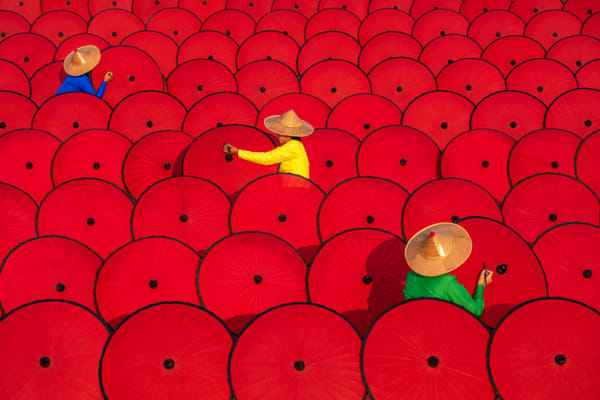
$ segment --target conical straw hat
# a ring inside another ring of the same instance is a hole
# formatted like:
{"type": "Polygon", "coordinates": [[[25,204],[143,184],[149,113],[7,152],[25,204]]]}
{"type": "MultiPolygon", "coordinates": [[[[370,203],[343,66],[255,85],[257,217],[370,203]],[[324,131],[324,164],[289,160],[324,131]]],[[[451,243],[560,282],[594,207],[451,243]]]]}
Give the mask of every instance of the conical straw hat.
{"type": "Polygon", "coordinates": [[[264,123],[268,130],[280,135],[295,137],[303,137],[308,136],[313,133],[314,129],[308,122],[301,120],[293,110],[290,110],[280,115],[276,115],[265,118],[264,123]]]}
{"type": "Polygon", "coordinates": [[[472,249],[472,241],[467,231],[459,225],[451,223],[439,223],[427,227],[416,233],[409,241],[405,249],[405,256],[408,264],[413,271],[420,275],[429,277],[442,275],[457,268],[466,261],[470,254],[472,249]]]}
{"type": "Polygon", "coordinates": [[[69,54],[64,61],[64,69],[67,74],[73,76],[80,76],[85,74],[97,66],[100,60],[101,56],[99,48],[93,45],[88,45],[79,48],[69,54]]]}

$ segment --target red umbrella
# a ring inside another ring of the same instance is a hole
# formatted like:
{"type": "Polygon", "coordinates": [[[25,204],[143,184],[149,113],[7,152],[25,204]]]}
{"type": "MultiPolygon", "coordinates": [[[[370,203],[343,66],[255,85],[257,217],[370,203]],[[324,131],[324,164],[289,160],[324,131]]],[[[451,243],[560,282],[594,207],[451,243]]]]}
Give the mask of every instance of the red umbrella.
{"type": "Polygon", "coordinates": [[[479,103],[485,97],[495,92],[506,90],[506,84],[503,76],[496,66],[477,57],[472,59],[463,59],[447,65],[441,70],[436,79],[437,85],[440,90],[452,91],[465,97],[475,104],[479,103]]]}
{"type": "Polygon", "coordinates": [[[372,68],[368,75],[368,78],[372,86],[373,93],[381,95],[387,98],[396,104],[401,110],[405,110],[408,104],[417,97],[422,94],[437,89],[436,81],[430,70],[421,63],[415,60],[408,58],[393,58],[381,62],[372,68]]]}
{"type": "Polygon", "coordinates": [[[117,1],[113,0],[89,0],[89,4],[88,7],[91,15],[93,16],[104,10],[113,8],[122,9],[130,11],[132,10],[132,0],[121,0],[117,1]]]}
{"type": "Polygon", "coordinates": [[[66,93],[50,98],[42,104],[32,119],[32,125],[34,129],[46,131],[52,134],[62,141],[66,140],[78,132],[89,129],[108,129],[108,121],[112,110],[108,104],[103,100],[91,94],[79,92],[66,93]]]}
{"type": "Polygon", "coordinates": [[[547,106],[551,104],[555,98],[567,91],[577,88],[578,84],[572,72],[565,66],[555,61],[547,59],[535,59],[524,62],[511,71],[506,80],[508,90],[521,91],[531,94],[540,100],[547,106]]]}
{"type": "Polygon", "coordinates": [[[407,12],[399,9],[397,8],[388,7],[372,11],[369,14],[361,23],[358,36],[361,45],[365,45],[370,39],[379,34],[388,31],[396,31],[411,34],[414,23],[413,18],[409,16],[407,12]]]}
{"type": "Polygon", "coordinates": [[[41,5],[39,1],[22,1],[18,2],[14,1],[12,2],[8,2],[2,6],[4,11],[11,11],[19,14],[27,19],[31,23],[40,15],[42,14],[41,5]]]}
{"type": "Polygon", "coordinates": [[[99,178],[114,184],[123,190],[125,189],[122,177],[122,166],[126,155],[132,145],[131,141],[120,133],[107,130],[88,130],[74,135],[58,148],[52,162],[52,181],[55,186],[73,179],[82,178],[99,178]]]}
{"type": "Polygon", "coordinates": [[[464,0],[461,6],[460,11],[468,20],[473,21],[479,16],[484,15],[487,13],[492,13],[496,10],[508,10],[512,1],[513,0],[464,0]]]}
{"type": "Polygon", "coordinates": [[[357,94],[348,97],[336,104],[330,113],[327,120],[327,127],[337,129],[344,130],[352,134],[360,140],[362,140],[371,132],[384,126],[400,124],[402,117],[402,113],[394,103],[382,96],[371,94],[357,94]]]}
{"type": "Polygon", "coordinates": [[[474,293],[479,275],[484,265],[488,269],[493,272],[493,283],[484,289],[485,293],[485,307],[480,319],[488,326],[495,327],[504,315],[517,305],[530,299],[547,296],[548,292],[545,275],[539,260],[526,241],[511,228],[495,220],[479,217],[462,219],[459,224],[467,230],[473,242],[473,246],[471,254],[465,263],[452,272],[470,293],[474,293]]]}
{"type": "Polygon", "coordinates": [[[95,34],[105,39],[113,46],[119,45],[122,39],[133,33],[145,30],[145,26],[140,17],[129,10],[109,8],[99,12],[89,21],[88,32],[95,34]]]}
{"type": "Polygon", "coordinates": [[[548,10],[558,10],[562,9],[563,4],[561,0],[549,0],[545,1],[535,0],[514,0],[510,7],[510,11],[520,16],[523,20],[527,22],[533,17],[539,13],[548,10]]]}
{"type": "Polygon", "coordinates": [[[371,14],[375,11],[382,9],[391,8],[396,8],[407,13],[409,12],[412,4],[412,0],[371,0],[369,4],[369,13],[371,14]]]}
{"type": "Polygon", "coordinates": [[[33,33],[18,33],[6,38],[0,42],[0,59],[4,59],[13,62],[23,69],[27,76],[31,77],[35,71],[52,61],[56,50],[55,45],[47,38],[41,35],[33,33]]]}
{"type": "Polygon", "coordinates": [[[60,0],[41,0],[41,6],[43,11],[46,12],[54,10],[65,10],[73,12],[81,16],[86,21],[90,19],[90,14],[88,8],[88,0],[70,0],[68,3],[60,0]]]}
{"type": "Polygon", "coordinates": [[[331,108],[340,101],[353,94],[371,92],[370,84],[368,79],[364,73],[355,65],[347,61],[339,60],[328,60],[317,63],[307,70],[302,76],[300,80],[301,92],[312,95],[324,101],[331,108]]]}
{"type": "Polygon", "coordinates": [[[61,61],[65,59],[69,54],[71,52],[80,47],[87,45],[94,45],[102,51],[111,45],[103,38],[94,34],[88,33],[80,33],[75,35],[74,35],[67,38],[59,45],[54,56],[54,61],[61,61]]]}
{"type": "Polygon", "coordinates": [[[256,24],[252,17],[243,11],[228,9],[222,9],[206,18],[202,26],[202,31],[215,31],[223,33],[230,37],[239,45],[250,36],[254,33],[256,24]]]}
{"type": "MultiPolygon", "coordinates": [[[[582,35],[591,36],[596,38],[600,38],[600,30],[598,22],[600,18],[600,14],[596,13],[591,15],[587,14],[587,11],[592,11],[589,7],[586,11],[586,16],[580,19],[584,21],[581,32],[582,35]]],[[[576,4],[573,1],[572,4],[576,4]]]]}
{"type": "Polygon", "coordinates": [[[306,284],[306,263],[293,247],[281,239],[269,234],[257,232],[246,232],[229,236],[215,243],[206,254],[199,268],[198,277],[198,290],[205,307],[224,320],[233,332],[238,333],[257,315],[272,307],[287,303],[307,301],[306,284]],[[232,255],[243,255],[243,257],[232,257],[232,255]]]}
{"type": "Polygon", "coordinates": [[[506,77],[514,67],[524,61],[536,58],[544,58],[546,53],[542,45],[532,39],[522,36],[516,35],[502,37],[492,42],[486,47],[481,55],[481,58],[490,62],[500,69],[504,76],[506,77]]]}
{"type": "Polygon", "coordinates": [[[415,22],[412,32],[412,36],[423,46],[437,38],[449,34],[453,34],[466,35],[469,27],[469,21],[462,15],[456,11],[448,9],[433,9],[421,15],[415,22]]]}
{"type": "Polygon", "coordinates": [[[0,91],[0,135],[13,130],[24,128],[29,128],[34,115],[37,111],[37,107],[33,102],[23,95],[18,93],[7,91],[0,91]]]}
{"type": "Polygon", "coordinates": [[[101,258],[88,247],[72,239],[59,236],[47,236],[28,240],[20,244],[11,251],[2,264],[0,275],[0,298],[4,312],[9,312],[27,303],[37,300],[52,299],[73,301],[92,310],[96,310],[94,299],[94,283],[98,269],[102,262],[101,258]]]}
{"type": "Polygon", "coordinates": [[[294,174],[271,174],[257,179],[251,182],[242,189],[233,204],[230,217],[230,224],[232,233],[254,230],[273,234],[287,241],[301,253],[305,260],[311,260],[320,244],[317,228],[317,215],[319,206],[324,198],[324,194],[321,189],[309,180],[294,174]]]}
{"type": "Polygon", "coordinates": [[[358,17],[361,21],[367,16],[368,12],[368,2],[353,2],[348,4],[345,0],[321,0],[319,3],[319,10],[322,11],[326,9],[342,9],[347,10],[358,17]]]}
{"type": "Polygon", "coordinates": [[[411,192],[424,183],[438,177],[438,163],[440,156],[440,149],[432,139],[423,133],[411,127],[398,125],[381,128],[364,139],[357,153],[357,168],[360,176],[378,176],[392,180],[411,192]]]}
{"type": "Polygon", "coordinates": [[[223,192],[214,184],[203,179],[191,177],[173,177],[158,182],[150,187],[140,198],[135,208],[131,222],[132,233],[135,238],[141,238],[150,236],[161,235],[180,240],[201,254],[216,241],[229,234],[229,220],[230,202],[223,192]]]}
{"type": "Polygon", "coordinates": [[[0,136],[0,157],[3,161],[3,165],[0,171],[0,181],[6,183],[14,185],[28,193],[39,204],[45,195],[51,190],[53,186],[50,173],[53,157],[61,142],[53,136],[45,132],[31,129],[24,129],[10,132],[0,136]]]}
{"type": "Polygon", "coordinates": [[[596,373],[600,368],[600,348],[595,343],[596,333],[600,327],[600,316],[597,310],[569,299],[550,298],[535,300],[524,304],[514,309],[498,326],[492,335],[488,348],[488,368],[492,384],[501,398],[531,398],[560,399],[576,397],[583,400],[591,400],[597,398],[597,388],[596,373]]]}
{"type": "Polygon", "coordinates": [[[244,399],[321,399],[325,400],[342,399],[362,399],[365,394],[365,388],[361,381],[359,364],[360,338],[348,321],[336,313],[321,306],[310,304],[297,303],[274,308],[256,318],[246,327],[234,345],[228,367],[230,383],[235,398],[244,399]]]}
{"type": "Polygon", "coordinates": [[[300,92],[299,84],[297,75],[290,67],[278,61],[272,60],[260,60],[246,65],[235,73],[235,79],[237,82],[239,93],[247,97],[259,110],[271,100],[283,94],[300,92]]]}
{"type": "Polygon", "coordinates": [[[583,65],[590,61],[600,58],[600,39],[594,38],[589,36],[577,35],[564,38],[554,44],[547,52],[546,57],[560,62],[568,67],[574,72],[575,72],[583,65]]]}
{"type": "MultiPolygon", "coordinates": [[[[507,10],[511,0],[499,0],[505,3],[505,8],[501,10],[491,10],[481,14],[471,21],[467,35],[473,39],[484,49],[491,43],[503,36],[522,35],[525,28],[525,22],[517,15],[507,10]]],[[[470,4],[474,6],[476,2],[471,0],[470,4]]]]}
{"type": "Polygon", "coordinates": [[[440,164],[441,176],[445,178],[462,178],[478,184],[485,188],[499,203],[503,200],[505,195],[510,189],[510,182],[507,172],[509,155],[515,143],[514,139],[502,132],[485,129],[477,129],[460,134],[450,141],[444,150],[440,164]]]}
{"type": "Polygon", "coordinates": [[[549,107],[545,119],[545,127],[568,130],[584,138],[598,129],[600,122],[600,113],[594,105],[600,100],[600,90],[596,89],[591,89],[582,88],[569,91],[556,98],[556,99],[549,107]]]}
{"type": "Polygon", "coordinates": [[[54,61],[42,67],[33,75],[29,81],[31,85],[31,96],[27,96],[38,105],[42,105],[48,99],[55,96],[57,90],[60,86],[67,76],[66,72],[64,70],[63,61],[54,61]]]}
{"type": "Polygon", "coordinates": [[[482,49],[478,43],[467,36],[455,34],[450,34],[435,39],[427,44],[417,59],[431,70],[435,76],[441,71],[443,67],[460,59],[467,58],[480,58],[482,53],[482,49]]]}
{"type": "Polygon", "coordinates": [[[524,35],[534,39],[544,46],[545,49],[550,49],[554,43],[565,37],[580,34],[582,27],[582,23],[576,16],[569,12],[558,9],[543,11],[537,14],[530,19],[527,24],[524,31],[524,35]]]}
{"type": "Polygon", "coordinates": [[[271,100],[263,106],[256,120],[256,127],[261,130],[266,131],[267,129],[264,123],[264,119],[269,116],[281,114],[288,110],[292,109],[305,120],[310,122],[311,125],[316,128],[325,128],[327,118],[330,112],[329,106],[322,100],[314,96],[301,93],[289,93],[277,97],[271,100]]]}
{"type": "Polygon", "coordinates": [[[479,102],[473,111],[471,118],[471,129],[481,128],[494,129],[508,134],[518,140],[525,134],[544,128],[544,116],[546,112],[546,107],[542,102],[532,95],[522,92],[508,90],[495,93],[488,96],[479,102]]]}
{"type": "Polygon", "coordinates": [[[575,167],[576,177],[585,184],[598,196],[600,196],[600,167],[597,162],[597,156],[600,149],[600,131],[596,131],[585,138],[577,150],[575,157],[575,167]]]}
{"type": "Polygon", "coordinates": [[[568,131],[553,129],[543,129],[531,133],[524,136],[519,140],[511,151],[509,159],[508,169],[510,181],[515,184],[525,178],[539,173],[554,172],[572,176],[576,176],[574,167],[575,155],[582,141],[578,136],[568,131]]]}
{"type": "Polygon", "coordinates": [[[152,31],[142,31],[133,33],[122,40],[121,45],[130,46],[138,48],[149,54],[157,64],[163,76],[168,76],[177,65],[177,56],[179,48],[177,43],[174,40],[164,33],[152,31]]]}
{"type": "Polygon", "coordinates": [[[215,183],[225,191],[230,199],[234,199],[239,191],[249,182],[263,175],[277,171],[277,165],[263,166],[246,162],[237,158],[229,157],[222,153],[223,143],[230,143],[251,151],[267,151],[274,148],[273,143],[267,135],[253,127],[241,125],[226,125],[208,131],[195,139],[189,147],[184,157],[183,170],[185,175],[202,177],[215,183]]]}
{"type": "Polygon", "coordinates": [[[589,21],[590,15],[594,14],[597,10],[597,4],[594,0],[590,0],[570,1],[567,0],[564,5],[563,9],[570,12],[574,14],[582,21],[589,21]]]}
{"type": "Polygon", "coordinates": [[[138,311],[123,322],[107,342],[101,357],[99,373],[103,395],[107,398],[129,398],[140,396],[146,399],[189,399],[200,395],[212,399],[229,399],[231,395],[227,382],[227,362],[232,343],[232,337],[222,322],[212,314],[196,306],[185,303],[169,302],[152,305],[138,311]]]}
{"type": "Polygon", "coordinates": [[[256,118],[258,112],[255,106],[245,97],[239,94],[231,92],[217,92],[201,99],[191,107],[185,117],[183,124],[183,130],[194,137],[198,137],[210,129],[226,125],[238,124],[251,126],[255,124],[256,118]]]}
{"type": "Polygon", "coordinates": [[[17,65],[10,61],[4,60],[0,60],[0,85],[3,91],[9,91],[18,93],[23,95],[26,97],[30,97],[31,93],[31,87],[29,79],[23,70],[17,65]]]}
{"type": "Polygon", "coordinates": [[[237,92],[237,84],[233,75],[229,69],[224,65],[216,61],[200,59],[195,59],[181,64],[171,72],[167,80],[168,93],[175,97],[179,100],[189,109],[199,100],[211,94],[224,91],[237,92]]]}
{"type": "Polygon", "coordinates": [[[405,57],[417,60],[422,50],[422,48],[418,41],[408,34],[401,32],[390,31],[377,34],[363,44],[359,59],[359,66],[365,73],[369,73],[378,63],[393,57],[405,57]]]}
{"type": "Polygon", "coordinates": [[[182,173],[182,165],[184,153],[192,141],[191,137],[180,131],[159,131],[147,135],[138,140],[130,149],[126,155],[122,170],[123,176],[123,181],[128,191],[135,198],[139,198],[143,191],[156,182],[167,177],[181,175],[182,173]]]}
{"type": "Polygon", "coordinates": [[[406,109],[403,117],[402,124],[413,127],[427,133],[438,145],[442,149],[450,140],[460,133],[469,130],[469,121],[474,107],[473,103],[466,98],[453,92],[439,90],[426,93],[418,97],[409,104],[406,109]]]}
{"type": "Polygon", "coordinates": [[[598,256],[596,250],[600,240],[600,226],[581,223],[565,223],[550,229],[539,236],[533,246],[534,250],[541,262],[548,282],[548,291],[550,296],[560,296],[584,302],[588,305],[597,309],[600,307],[600,294],[597,277],[593,275],[594,272],[598,273],[598,256]]]}
{"type": "Polygon", "coordinates": [[[262,17],[270,12],[273,1],[271,0],[261,0],[250,2],[243,0],[228,0],[226,9],[233,9],[242,11],[248,14],[256,21],[260,20],[262,17]]]}
{"type": "Polygon", "coordinates": [[[595,60],[588,63],[578,70],[575,76],[580,86],[581,87],[596,88],[600,88],[600,58],[599,60],[595,60]]]}
{"type": "Polygon", "coordinates": [[[225,8],[227,1],[225,0],[217,0],[209,2],[207,1],[205,5],[204,2],[199,2],[196,0],[179,0],[179,7],[190,11],[203,21],[207,19],[211,15],[216,12],[225,8]]]}
{"type": "Polygon", "coordinates": [[[0,182],[0,199],[2,206],[0,209],[0,222],[3,228],[0,231],[0,260],[3,260],[6,255],[16,246],[26,240],[36,236],[35,223],[37,207],[33,199],[28,194],[17,188],[9,184],[0,182]]]}
{"type": "Polygon", "coordinates": [[[87,399],[101,399],[100,383],[98,377],[98,366],[104,345],[109,335],[107,328],[91,310],[72,302],[54,300],[31,303],[14,311],[6,316],[0,324],[0,372],[3,378],[0,382],[0,391],[8,398],[20,398],[27,399],[42,398],[51,400],[68,398],[87,399]]]}
{"type": "Polygon", "coordinates": [[[600,205],[597,197],[586,185],[569,176],[559,174],[543,173],[526,178],[515,185],[507,195],[502,205],[502,211],[506,223],[518,232],[530,243],[546,230],[558,224],[566,222],[587,222],[599,225],[600,205]]]}
{"type": "Polygon", "coordinates": [[[334,59],[339,60],[345,60],[356,65],[359,59],[359,55],[361,48],[355,38],[344,32],[331,31],[317,34],[306,41],[303,45],[298,54],[298,72],[301,76],[312,66],[321,61],[334,59]]]}
{"type": "Polygon", "coordinates": [[[362,18],[364,18],[364,14],[360,19],[351,9],[338,7],[330,8],[326,5],[326,1],[324,0],[320,2],[320,11],[311,17],[307,23],[305,33],[306,39],[309,39],[320,33],[333,31],[340,32],[344,32],[356,39],[358,38],[358,33],[362,18]]]}
{"type": "MultiPolygon", "coordinates": [[[[410,8],[410,14],[413,18],[417,19],[425,13],[438,7],[438,3],[434,0],[414,0],[410,8]]],[[[449,9],[456,11],[459,11],[462,1],[463,0],[445,0],[444,3],[444,8],[449,9]]]]}
{"type": "Polygon", "coordinates": [[[307,18],[296,10],[274,9],[268,13],[257,21],[256,32],[271,31],[281,32],[288,35],[295,40],[300,47],[305,41],[304,33],[307,22],[307,18]]]}
{"type": "Polygon", "coordinates": [[[161,91],[141,91],[130,95],[119,102],[115,107],[111,115],[109,123],[110,129],[117,131],[123,134],[133,141],[137,141],[149,133],[162,130],[179,130],[186,115],[186,110],[182,103],[176,98],[168,94],[161,91]]]}
{"type": "Polygon", "coordinates": [[[319,232],[322,242],[341,232],[355,228],[377,228],[401,236],[402,209],[409,195],[406,190],[394,182],[383,178],[371,177],[356,177],[344,181],[337,185],[328,193],[320,207],[318,217],[318,224],[319,232]]]}
{"type": "Polygon", "coordinates": [[[320,0],[310,0],[304,1],[300,3],[295,0],[273,0],[272,10],[292,10],[297,12],[303,15],[307,18],[311,17],[318,12],[318,7],[320,0]]]}
{"type": "Polygon", "coordinates": [[[351,178],[357,175],[356,156],[360,143],[358,139],[347,132],[335,129],[324,128],[322,129],[317,129],[314,134],[302,140],[310,160],[310,170],[311,180],[327,193],[336,185],[340,182],[346,179],[351,178]]]}
{"type": "Polygon", "coordinates": [[[108,182],[97,179],[76,179],[58,186],[46,196],[40,206],[37,217],[37,231],[39,235],[60,235],[70,237],[88,246],[103,258],[107,257],[110,253],[131,240],[130,222],[133,206],[131,201],[122,190],[108,182]]]}
{"type": "Polygon", "coordinates": [[[364,341],[361,353],[361,366],[364,380],[372,397],[378,399],[412,399],[416,395],[431,399],[435,398],[458,399],[493,399],[493,392],[488,379],[485,362],[485,352],[489,334],[485,327],[471,314],[457,306],[445,301],[433,299],[419,299],[403,303],[388,310],[375,321],[364,341]]]}
{"type": "Polygon", "coordinates": [[[489,193],[482,187],[472,182],[456,178],[444,178],[431,181],[423,185],[413,192],[407,201],[403,211],[403,230],[405,238],[409,238],[426,226],[439,222],[456,222],[461,219],[471,216],[478,216],[487,217],[501,222],[503,218],[497,203],[489,193]]]}
{"type": "MultiPolygon", "coordinates": [[[[178,46],[188,37],[195,33],[199,32],[203,22],[191,12],[181,8],[177,8],[177,3],[170,8],[165,8],[153,14],[147,22],[146,29],[160,32],[167,35],[176,42],[178,46]]],[[[175,0],[175,4],[179,1],[175,0]]]]}
{"type": "Polygon", "coordinates": [[[299,47],[293,38],[281,32],[271,31],[259,32],[254,34],[244,41],[240,46],[236,56],[236,64],[238,69],[254,61],[263,60],[274,60],[279,61],[290,67],[294,71],[296,70],[297,58],[299,47]]]}
{"type": "MultiPolygon", "coordinates": [[[[236,54],[238,50],[238,44],[229,36],[224,33],[213,31],[204,31],[195,34],[187,38],[180,46],[177,55],[177,63],[180,65],[188,61],[198,59],[208,59],[212,61],[217,61],[223,64],[231,71],[236,72],[236,54]]],[[[238,90],[235,87],[234,91],[238,90]]]]}
{"type": "Polygon", "coordinates": [[[4,9],[0,11],[0,24],[1,28],[0,37],[0,42],[13,35],[19,33],[26,33],[30,31],[30,24],[25,17],[21,14],[17,12],[4,9]]]}
{"type": "Polygon", "coordinates": [[[125,318],[139,309],[154,303],[165,301],[181,301],[200,305],[195,283],[196,272],[199,261],[199,257],[197,253],[179,241],[165,237],[152,237],[133,241],[118,249],[107,258],[98,272],[94,290],[94,296],[99,312],[113,329],[125,318]]]}
{"type": "Polygon", "coordinates": [[[87,28],[87,21],[79,15],[71,11],[59,10],[50,11],[46,10],[43,14],[38,17],[32,24],[31,31],[33,33],[39,34],[49,39],[58,47],[66,38],[77,34],[86,32],[87,28]]]}

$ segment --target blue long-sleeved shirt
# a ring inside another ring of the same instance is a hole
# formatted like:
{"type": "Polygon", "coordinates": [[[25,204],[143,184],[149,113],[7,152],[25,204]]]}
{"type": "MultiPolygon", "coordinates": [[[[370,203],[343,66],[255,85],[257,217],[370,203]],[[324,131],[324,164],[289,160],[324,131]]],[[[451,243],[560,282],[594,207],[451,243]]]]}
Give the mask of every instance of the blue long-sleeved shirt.
{"type": "Polygon", "coordinates": [[[63,93],[74,92],[83,92],[91,94],[96,96],[102,99],[107,86],[107,82],[103,81],[103,82],[97,92],[95,90],[87,75],[75,76],[67,75],[66,79],[63,82],[55,94],[58,95],[63,93]]]}

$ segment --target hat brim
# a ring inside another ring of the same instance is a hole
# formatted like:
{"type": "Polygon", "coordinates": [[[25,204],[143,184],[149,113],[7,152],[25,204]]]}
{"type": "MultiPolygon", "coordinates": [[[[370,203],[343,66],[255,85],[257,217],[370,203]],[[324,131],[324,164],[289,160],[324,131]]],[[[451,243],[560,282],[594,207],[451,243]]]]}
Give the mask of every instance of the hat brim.
{"type": "Polygon", "coordinates": [[[453,271],[465,262],[471,254],[472,248],[472,241],[467,231],[459,225],[451,223],[439,223],[427,227],[416,233],[408,242],[405,249],[405,257],[409,267],[419,275],[430,277],[437,276],[453,271]],[[439,234],[451,235],[454,239],[455,243],[454,249],[446,258],[433,260],[423,257],[420,252],[420,247],[424,240],[429,237],[430,231],[439,234]]]}
{"type": "Polygon", "coordinates": [[[314,132],[314,127],[307,122],[302,120],[302,125],[295,127],[289,127],[282,124],[280,115],[276,115],[265,118],[264,123],[267,129],[274,133],[284,136],[297,137],[304,137],[308,136],[314,132]]]}
{"type": "Polygon", "coordinates": [[[101,57],[101,53],[98,47],[91,45],[83,46],[77,50],[83,50],[88,53],[88,57],[83,64],[77,65],[72,62],[75,51],[72,51],[65,59],[63,64],[65,72],[69,75],[74,76],[80,76],[85,74],[95,68],[99,64],[101,57]]]}

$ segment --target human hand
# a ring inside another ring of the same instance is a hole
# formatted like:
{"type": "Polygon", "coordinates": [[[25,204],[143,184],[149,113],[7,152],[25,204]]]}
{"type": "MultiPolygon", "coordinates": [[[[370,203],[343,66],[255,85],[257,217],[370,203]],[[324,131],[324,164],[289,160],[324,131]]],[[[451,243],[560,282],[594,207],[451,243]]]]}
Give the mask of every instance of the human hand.
{"type": "Polygon", "coordinates": [[[108,73],[107,71],[104,77],[104,81],[106,82],[109,82],[113,80],[113,76],[112,72],[109,71],[108,73]]]}
{"type": "Polygon", "coordinates": [[[481,270],[478,280],[477,284],[481,284],[485,286],[489,285],[492,281],[492,279],[493,271],[484,268],[484,269],[481,270]]]}
{"type": "Polygon", "coordinates": [[[223,147],[223,152],[228,154],[237,155],[239,149],[231,144],[225,143],[223,147]]]}

